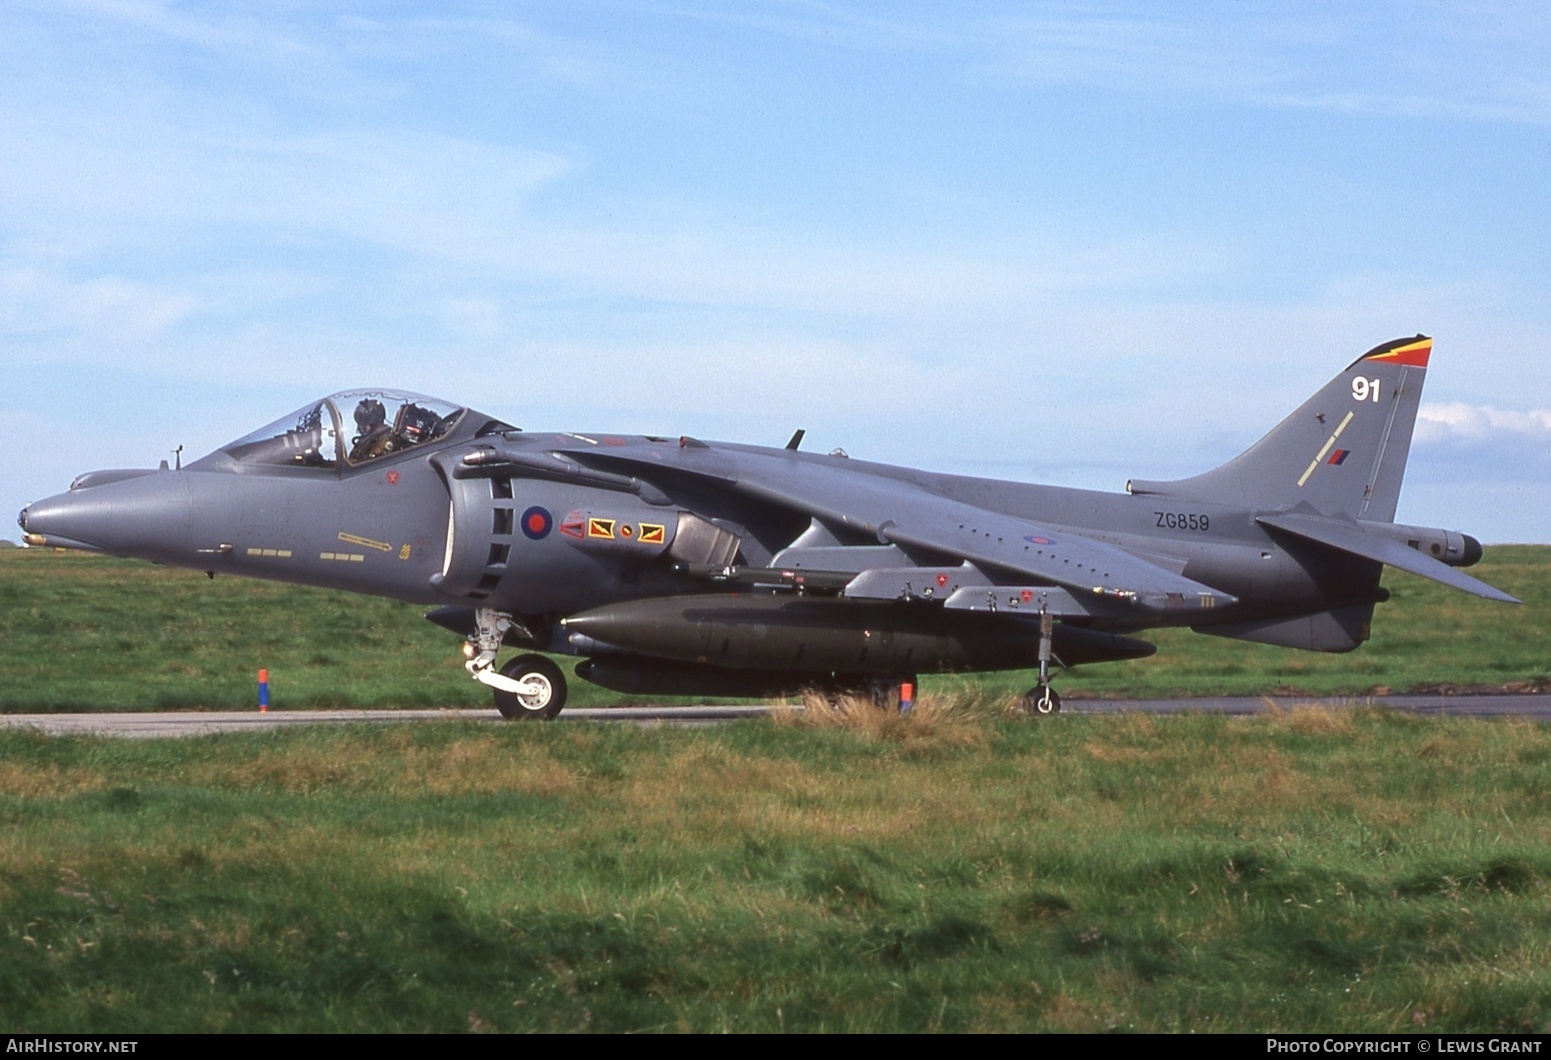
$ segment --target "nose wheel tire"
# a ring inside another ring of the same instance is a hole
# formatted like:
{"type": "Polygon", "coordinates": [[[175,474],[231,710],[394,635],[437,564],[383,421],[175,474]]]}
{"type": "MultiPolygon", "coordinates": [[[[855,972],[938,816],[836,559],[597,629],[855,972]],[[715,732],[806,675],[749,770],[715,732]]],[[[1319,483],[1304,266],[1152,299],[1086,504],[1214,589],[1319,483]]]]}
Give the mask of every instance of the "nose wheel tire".
{"type": "Polygon", "coordinates": [[[502,675],[525,685],[530,690],[522,693],[511,693],[499,690],[494,691],[495,705],[503,717],[510,720],[550,720],[556,717],[564,707],[568,692],[566,679],[559,667],[542,655],[517,656],[499,669],[502,675]]]}

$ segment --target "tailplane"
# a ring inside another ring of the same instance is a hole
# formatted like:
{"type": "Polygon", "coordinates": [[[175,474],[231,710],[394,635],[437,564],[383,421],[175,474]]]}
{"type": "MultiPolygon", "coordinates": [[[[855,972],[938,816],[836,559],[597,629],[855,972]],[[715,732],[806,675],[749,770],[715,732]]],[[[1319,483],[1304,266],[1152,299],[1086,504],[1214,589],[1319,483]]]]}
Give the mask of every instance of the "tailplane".
{"type": "Polygon", "coordinates": [[[1132,494],[1153,494],[1208,503],[1222,503],[1262,510],[1281,510],[1306,505],[1321,513],[1379,522],[1393,522],[1433,340],[1419,335],[1382,344],[1360,357],[1244,453],[1208,473],[1173,481],[1132,480],[1127,487],[1132,494]]]}

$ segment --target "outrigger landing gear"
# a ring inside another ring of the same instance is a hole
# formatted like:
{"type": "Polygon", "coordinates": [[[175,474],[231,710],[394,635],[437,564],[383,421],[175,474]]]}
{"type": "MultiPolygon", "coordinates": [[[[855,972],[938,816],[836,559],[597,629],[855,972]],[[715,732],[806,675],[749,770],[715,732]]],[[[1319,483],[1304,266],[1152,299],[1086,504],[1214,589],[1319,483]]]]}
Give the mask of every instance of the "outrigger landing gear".
{"type": "Polygon", "coordinates": [[[1062,708],[1060,696],[1052,688],[1035,686],[1021,697],[1020,706],[1024,713],[1047,715],[1060,713],[1062,708]]]}
{"type": "Polygon", "coordinates": [[[521,656],[510,661],[497,672],[492,665],[508,630],[520,627],[510,614],[486,608],[475,610],[476,628],[465,643],[466,669],[478,681],[492,688],[496,707],[506,719],[553,719],[564,707],[568,690],[564,675],[556,665],[544,657],[535,655],[521,656]]]}
{"type": "Polygon", "coordinates": [[[1056,714],[1062,710],[1060,696],[1050,687],[1050,665],[1052,660],[1053,620],[1048,611],[1042,609],[1040,613],[1040,639],[1038,653],[1039,675],[1039,685],[1025,693],[1020,703],[1026,712],[1042,715],[1056,714]]]}

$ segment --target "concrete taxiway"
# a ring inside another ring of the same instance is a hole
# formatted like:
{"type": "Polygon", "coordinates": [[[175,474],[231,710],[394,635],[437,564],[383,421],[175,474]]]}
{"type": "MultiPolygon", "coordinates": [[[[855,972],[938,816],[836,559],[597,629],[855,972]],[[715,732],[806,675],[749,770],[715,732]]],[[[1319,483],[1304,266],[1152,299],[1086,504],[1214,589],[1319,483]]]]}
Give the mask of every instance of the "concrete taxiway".
{"type": "MultiPolygon", "coordinates": [[[[503,722],[495,709],[405,710],[384,710],[99,713],[87,714],[0,714],[0,727],[31,729],[51,735],[100,735],[133,738],[179,737],[278,729],[301,725],[330,724],[375,724],[448,721],[503,722]]],[[[1419,715],[1516,716],[1551,722],[1551,694],[1512,695],[1402,695],[1378,697],[1221,697],[1157,700],[1068,699],[1063,710],[1070,714],[1113,714],[1135,712],[1167,715],[1194,712],[1244,715],[1317,704],[1337,709],[1374,705],[1419,715]]],[[[561,722],[623,722],[673,724],[701,724],[768,715],[772,710],[801,709],[763,705],[737,706],[661,706],[569,709],[560,716],[561,722]]]]}
{"type": "MultiPolygon", "coordinates": [[[[501,715],[494,709],[408,709],[400,710],[358,710],[203,712],[198,711],[82,714],[0,714],[0,727],[33,729],[52,735],[101,735],[135,738],[178,737],[269,730],[316,724],[380,724],[414,722],[467,721],[503,723],[501,715]]],[[[677,723],[701,723],[764,716],[774,709],[768,706],[673,706],[667,707],[583,708],[564,711],[561,721],[619,721],[677,723]]]]}

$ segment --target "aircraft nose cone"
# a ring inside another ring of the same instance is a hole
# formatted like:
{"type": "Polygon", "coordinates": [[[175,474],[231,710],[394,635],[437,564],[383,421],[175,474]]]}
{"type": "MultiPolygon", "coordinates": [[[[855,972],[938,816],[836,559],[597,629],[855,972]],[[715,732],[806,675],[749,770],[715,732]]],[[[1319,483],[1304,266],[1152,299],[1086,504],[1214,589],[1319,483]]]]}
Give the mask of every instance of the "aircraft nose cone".
{"type": "Polygon", "coordinates": [[[73,491],[28,504],[18,516],[28,544],[81,548],[155,560],[168,559],[188,551],[191,502],[185,474],[165,472],[73,491]]]}

